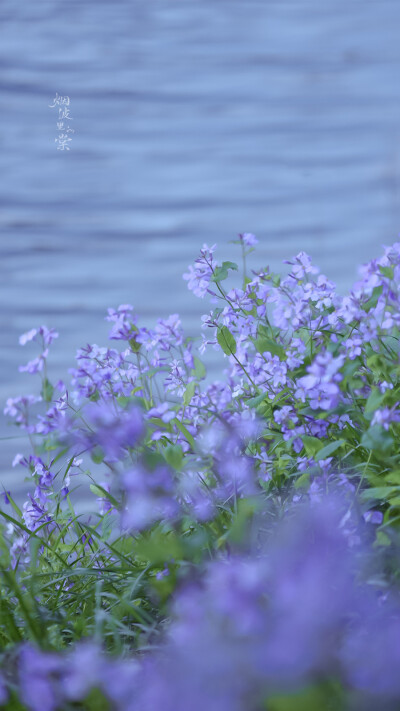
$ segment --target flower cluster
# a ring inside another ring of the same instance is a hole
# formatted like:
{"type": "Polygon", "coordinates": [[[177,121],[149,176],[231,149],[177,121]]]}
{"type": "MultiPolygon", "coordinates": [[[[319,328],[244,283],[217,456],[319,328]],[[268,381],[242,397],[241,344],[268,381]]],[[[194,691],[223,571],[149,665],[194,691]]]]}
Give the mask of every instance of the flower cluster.
{"type": "Polygon", "coordinates": [[[107,311],[113,348],[89,344],[78,350],[69,384],[48,382],[47,369],[48,350],[58,333],[43,326],[21,335],[21,346],[33,341],[42,347],[39,355],[20,370],[39,374],[40,394],[7,399],[5,412],[28,436],[34,452],[17,454],[12,465],[25,468],[30,489],[22,506],[8,490],[3,493],[0,526],[0,638],[5,651],[0,653],[0,703],[11,711],[19,699],[28,709],[101,708],[107,703],[118,711],[201,709],[240,711],[320,709],[399,708],[400,608],[398,581],[398,523],[400,516],[400,242],[384,250],[384,255],[361,268],[360,278],[348,295],[341,296],[303,251],[287,262],[288,274],[282,278],[267,267],[248,275],[246,260],[258,241],[252,233],[241,233],[236,241],[243,254],[243,278],[225,286],[239,269],[235,262],[216,262],[215,247],[204,245],[197,260],[184,276],[190,290],[213,303],[211,312],[203,316],[203,339],[197,350],[192,339],[185,339],[178,314],[159,319],[153,328],[142,326],[130,303],[107,311]],[[209,346],[215,349],[226,369],[216,382],[208,378],[200,356],[209,346]]]}
{"type": "Polygon", "coordinates": [[[400,659],[400,600],[398,595],[390,597],[376,586],[371,570],[378,572],[360,532],[360,541],[357,546],[350,545],[346,524],[350,516],[345,499],[324,497],[319,503],[292,505],[287,517],[272,529],[260,548],[238,555],[224,556],[205,566],[200,580],[189,581],[175,598],[172,622],[161,645],[151,653],[124,661],[108,660],[95,644],[83,643],[65,656],[41,652],[28,645],[20,649],[18,682],[22,699],[30,711],[54,711],[64,703],[83,701],[94,687],[120,711],[149,711],[161,707],[169,711],[210,708],[216,711],[253,711],[288,693],[301,704],[304,690],[313,686],[321,704],[335,698],[336,708],[342,708],[342,697],[337,685],[340,680],[351,692],[355,709],[369,708],[371,703],[381,703],[386,708],[396,708],[400,698],[398,667],[400,659]]]}

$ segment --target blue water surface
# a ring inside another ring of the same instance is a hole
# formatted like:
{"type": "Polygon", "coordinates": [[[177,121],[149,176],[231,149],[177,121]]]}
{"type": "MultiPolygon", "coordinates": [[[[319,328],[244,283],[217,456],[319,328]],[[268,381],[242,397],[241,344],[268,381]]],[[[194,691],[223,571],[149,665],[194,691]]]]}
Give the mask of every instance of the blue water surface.
{"type": "MultiPolygon", "coordinates": [[[[0,398],[35,391],[36,384],[17,368],[34,353],[18,346],[18,334],[44,322],[60,331],[50,364],[52,377],[65,377],[78,347],[88,342],[105,343],[108,327],[103,318],[107,307],[132,302],[145,323],[153,324],[157,317],[179,312],[189,334],[195,334],[207,305],[190,295],[181,276],[203,242],[221,244],[220,256],[233,258],[228,243],[240,231],[253,231],[261,242],[252,266],[269,263],[273,268],[301,249],[310,252],[316,263],[345,291],[356,277],[356,265],[380,253],[381,245],[396,241],[400,224],[400,3],[396,0],[125,0],[114,1],[2,0],[0,7],[0,319],[1,323],[0,398]],[[70,150],[57,150],[57,107],[50,108],[56,93],[70,98],[70,150]]],[[[9,466],[15,451],[26,450],[25,440],[2,440],[0,457],[0,482],[10,489],[20,475],[9,466]]],[[[2,420],[0,434],[4,437],[14,434],[2,420]]],[[[210,368],[217,372],[220,365],[212,361],[210,368]]]]}

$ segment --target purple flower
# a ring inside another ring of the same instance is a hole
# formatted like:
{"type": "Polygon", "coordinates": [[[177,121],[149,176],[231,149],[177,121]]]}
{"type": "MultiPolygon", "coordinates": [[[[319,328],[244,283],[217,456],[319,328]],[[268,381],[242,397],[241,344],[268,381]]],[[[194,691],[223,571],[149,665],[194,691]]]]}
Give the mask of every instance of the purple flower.
{"type": "Polygon", "coordinates": [[[35,432],[35,427],[29,423],[30,406],[42,401],[40,396],[27,395],[14,398],[8,398],[6,402],[6,406],[4,409],[4,414],[9,415],[14,418],[17,425],[29,432],[35,432]]]}
{"type": "Polygon", "coordinates": [[[294,423],[298,421],[298,418],[295,412],[291,406],[284,406],[280,409],[275,410],[273,416],[276,423],[280,425],[285,424],[289,422],[293,422],[294,423]]]}
{"type": "Polygon", "coordinates": [[[340,400],[340,389],[337,384],[342,378],[341,374],[337,371],[342,367],[344,360],[344,356],[334,357],[330,352],[326,351],[318,354],[313,362],[307,369],[308,375],[299,378],[296,383],[296,387],[295,396],[304,402],[309,398],[311,408],[327,410],[334,408],[340,400]]]}
{"type": "Polygon", "coordinates": [[[400,698],[400,679],[399,675],[400,657],[400,608],[388,602],[379,610],[376,601],[370,600],[368,605],[359,605],[360,612],[356,622],[345,640],[341,654],[341,660],[344,666],[348,682],[355,688],[370,694],[378,700],[375,708],[381,707],[385,708],[384,699],[397,699],[396,709],[400,698]]]}
{"type": "Polygon", "coordinates": [[[139,465],[123,473],[121,478],[122,486],[126,495],[126,501],[122,516],[122,524],[124,528],[132,530],[142,530],[161,520],[167,520],[175,518],[179,510],[179,506],[175,496],[175,485],[172,473],[167,467],[159,466],[153,470],[149,470],[139,465]]]}
{"type": "Polygon", "coordinates": [[[73,431],[65,430],[65,437],[80,448],[91,450],[96,447],[100,447],[108,461],[116,461],[123,456],[124,450],[135,446],[144,433],[143,417],[139,409],[134,407],[124,410],[117,408],[111,403],[103,403],[97,402],[87,404],[83,411],[84,422],[90,427],[81,426],[73,431]]]}
{"type": "Polygon", "coordinates": [[[297,256],[293,258],[293,261],[287,260],[283,262],[292,266],[291,275],[294,279],[299,280],[303,279],[306,274],[316,274],[320,271],[318,268],[312,265],[310,256],[304,252],[300,252],[297,256]]]}
{"type": "Polygon", "coordinates": [[[132,314],[133,306],[129,304],[121,304],[116,311],[113,307],[108,309],[108,314],[104,319],[113,323],[109,336],[110,339],[119,340],[124,340],[129,341],[134,337],[138,329],[135,325],[137,318],[132,314]]]}
{"type": "MultiPolygon", "coordinates": [[[[97,499],[99,510],[100,515],[104,515],[113,509],[113,504],[104,496],[98,496],[97,499]]],[[[100,486],[106,491],[110,493],[111,489],[110,485],[106,482],[100,482],[100,486]]]]}
{"type": "Polygon", "coordinates": [[[270,352],[265,352],[262,354],[257,353],[249,369],[254,382],[258,385],[265,386],[267,390],[267,394],[271,397],[282,389],[285,385],[287,381],[287,363],[283,361],[276,355],[272,356],[270,352]]]}
{"type": "Polygon", "coordinates": [[[170,410],[168,402],[164,402],[155,407],[151,408],[147,413],[147,418],[157,418],[161,419],[165,423],[169,422],[176,417],[176,412],[170,410]]]}
{"type": "Polygon", "coordinates": [[[36,531],[41,526],[45,523],[50,523],[52,519],[48,512],[48,500],[42,489],[36,489],[34,498],[31,494],[28,494],[29,500],[24,503],[23,508],[23,516],[24,522],[27,528],[32,531],[36,531]]]}
{"type": "Polygon", "coordinates": [[[38,329],[35,328],[23,334],[19,337],[19,344],[22,346],[26,345],[26,343],[30,341],[35,339],[38,333],[38,329]]]}
{"type": "Polygon", "coordinates": [[[200,252],[200,257],[195,260],[195,266],[191,265],[188,267],[189,271],[182,276],[188,283],[188,288],[197,296],[201,298],[207,293],[210,281],[213,274],[213,271],[217,264],[213,262],[213,255],[216,245],[210,247],[206,244],[204,244],[200,252]]]}
{"type": "Polygon", "coordinates": [[[368,511],[363,514],[364,521],[365,519],[366,523],[369,523],[379,525],[383,522],[383,513],[379,511],[368,511]]]}
{"type": "Polygon", "coordinates": [[[9,496],[11,496],[11,492],[9,491],[5,491],[1,493],[0,496],[4,498],[4,502],[6,505],[10,504],[10,501],[9,496]]]}
{"type": "Polygon", "coordinates": [[[30,374],[35,374],[39,372],[42,372],[48,355],[48,349],[46,349],[41,355],[34,359],[30,361],[24,366],[19,366],[19,372],[27,372],[30,374]]]}
{"type": "Polygon", "coordinates": [[[389,389],[392,390],[394,387],[393,383],[388,383],[387,381],[383,381],[379,384],[379,388],[382,393],[387,392],[385,391],[389,389]]]}
{"type": "Polygon", "coordinates": [[[200,522],[204,522],[212,519],[216,511],[216,501],[212,491],[211,492],[209,487],[204,486],[204,481],[200,473],[186,470],[180,476],[177,485],[177,497],[191,517],[200,522]]]}
{"type": "Polygon", "coordinates": [[[350,360],[353,360],[360,355],[361,355],[363,343],[363,339],[358,336],[353,336],[344,342],[347,354],[350,360]]]}
{"type": "Polygon", "coordinates": [[[168,577],[170,574],[170,572],[167,566],[161,571],[156,572],[156,576],[157,580],[161,580],[165,577],[168,577]]]}
{"type": "Polygon", "coordinates": [[[400,410],[395,409],[399,403],[396,403],[392,408],[386,407],[376,410],[371,421],[371,426],[380,425],[387,431],[392,423],[400,422],[400,410]]]}
{"type": "Polygon", "coordinates": [[[54,339],[58,337],[58,333],[53,329],[49,329],[45,326],[41,326],[40,328],[31,330],[20,337],[19,341],[21,345],[23,345],[32,340],[38,340],[38,337],[41,337],[43,347],[43,351],[40,355],[23,366],[19,366],[19,372],[27,372],[30,374],[35,374],[43,371],[49,351],[49,347],[54,339]]]}
{"type": "Polygon", "coordinates": [[[181,326],[181,322],[178,314],[174,314],[165,319],[159,319],[156,327],[155,328],[155,336],[153,341],[153,345],[159,345],[162,351],[169,351],[173,347],[181,345],[183,342],[183,336],[181,326]]]}
{"type": "Polygon", "coordinates": [[[239,236],[240,241],[246,246],[248,247],[252,247],[259,243],[258,242],[258,241],[253,233],[240,233],[239,236]]]}
{"type": "Polygon", "coordinates": [[[41,652],[28,645],[26,645],[21,648],[19,659],[19,671],[21,699],[26,705],[29,711],[55,711],[58,705],[58,700],[55,686],[52,676],[60,672],[63,665],[63,660],[61,656],[57,656],[53,654],[41,652]]]}
{"type": "Polygon", "coordinates": [[[189,382],[186,378],[186,373],[184,368],[180,364],[179,360],[173,359],[170,365],[170,371],[169,375],[165,379],[164,384],[167,391],[175,393],[182,396],[186,389],[187,383],[189,382]]]}
{"type": "Polygon", "coordinates": [[[32,329],[25,333],[20,336],[19,341],[20,345],[24,346],[28,342],[33,340],[37,340],[38,336],[41,336],[44,346],[48,346],[60,335],[53,329],[49,329],[45,326],[42,326],[36,329],[32,329]]]}

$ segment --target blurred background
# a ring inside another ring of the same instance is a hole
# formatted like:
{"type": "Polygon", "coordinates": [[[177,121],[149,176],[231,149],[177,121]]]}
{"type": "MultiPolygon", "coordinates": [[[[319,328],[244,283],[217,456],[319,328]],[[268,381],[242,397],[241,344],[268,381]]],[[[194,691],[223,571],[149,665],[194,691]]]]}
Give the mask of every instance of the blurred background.
{"type": "MultiPolygon", "coordinates": [[[[281,261],[304,249],[343,292],[355,280],[358,264],[380,254],[381,245],[397,241],[400,223],[400,3],[396,0],[123,0],[108,1],[2,0],[0,7],[0,334],[0,399],[37,391],[36,377],[18,373],[18,365],[37,355],[33,347],[19,347],[18,334],[43,323],[60,331],[50,359],[50,377],[66,377],[78,347],[90,342],[105,345],[109,326],[103,319],[107,307],[131,302],[146,325],[178,311],[189,335],[200,333],[200,316],[209,306],[189,293],[181,276],[203,243],[219,243],[217,257],[235,259],[236,248],[228,243],[241,231],[255,232],[260,243],[251,265],[280,268],[281,261]],[[50,108],[57,93],[70,98],[70,151],[57,149],[58,107],[50,108]]],[[[15,451],[30,451],[1,417],[0,484],[12,489],[20,474],[10,466],[15,451]]],[[[216,373],[221,363],[210,364],[216,373]]]]}

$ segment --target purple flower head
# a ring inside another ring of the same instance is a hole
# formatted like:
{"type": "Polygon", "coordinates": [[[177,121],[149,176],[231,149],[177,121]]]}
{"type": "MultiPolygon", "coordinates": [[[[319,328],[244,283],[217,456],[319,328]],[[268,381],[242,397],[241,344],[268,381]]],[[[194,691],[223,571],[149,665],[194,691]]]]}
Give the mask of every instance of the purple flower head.
{"type": "Polygon", "coordinates": [[[200,257],[195,260],[195,265],[190,265],[188,269],[190,270],[182,276],[188,283],[188,288],[197,296],[201,298],[207,293],[211,277],[214,269],[217,265],[217,263],[213,262],[213,252],[215,251],[216,245],[210,247],[206,244],[204,244],[200,252],[200,257]]]}
{"type": "Polygon", "coordinates": [[[54,474],[51,472],[49,467],[45,465],[41,458],[35,456],[31,458],[31,463],[33,466],[33,472],[41,488],[46,488],[50,487],[53,482],[54,478],[54,474]]]}
{"type": "Polygon", "coordinates": [[[55,711],[59,701],[54,681],[54,677],[61,672],[64,661],[61,656],[43,652],[29,645],[24,645],[20,651],[19,662],[19,679],[21,698],[26,705],[29,711],[55,711]]]}
{"type": "Polygon", "coordinates": [[[280,425],[292,422],[294,423],[298,421],[298,418],[295,412],[291,406],[284,406],[280,409],[275,410],[273,416],[276,423],[280,425]]]}
{"type": "Polygon", "coordinates": [[[107,665],[98,646],[92,642],[88,641],[82,643],[73,650],[64,661],[60,682],[60,688],[61,696],[71,701],[76,701],[83,700],[92,688],[101,688],[104,671],[107,665]]]}
{"type": "Polygon", "coordinates": [[[379,511],[368,511],[363,514],[363,517],[366,522],[366,523],[370,523],[376,525],[380,525],[383,521],[383,513],[379,511]]]}
{"type": "Polygon", "coordinates": [[[13,468],[19,464],[20,464],[23,466],[27,466],[27,461],[23,454],[19,453],[17,453],[14,457],[13,461],[12,462],[12,466],[13,468]]]}
{"type": "Polygon", "coordinates": [[[41,355],[34,359],[30,361],[24,366],[19,366],[19,372],[27,372],[30,374],[35,374],[43,371],[44,366],[48,355],[48,349],[46,349],[41,355]]]}
{"type": "Polygon", "coordinates": [[[177,497],[182,503],[184,507],[195,520],[202,522],[208,521],[214,517],[216,510],[216,503],[215,498],[209,487],[204,486],[204,482],[201,473],[187,470],[180,475],[177,485],[177,497]]]}
{"type": "Polygon", "coordinates": [[[287,364],[290,369],[294,369],[300,366],[304,361],[306,351],[306,347],[303,341],[300,338],[296,337],[291,340],[290,345],[286,352],[287,354],[287,364]]]}
{"type": "Polygon", "coordinates": [[[188,382],[185,369],[178,360],[174,359],[170,365],[170,372],[166,378],[164,382],[165,388],[168,392],[172,392],[178,395],[183,395],[185,391],[188,382]]]}
{"type": "Polygon", "coordinates": [[[169,409],[169,404],[166,402],[164,402],[150,409],[147,413],[147,418],[157,418],[161,419],[165,423],[169,422],[176,417],[176,413],[172,410],[169,409]]]}
{"type": "MultiPolygon", "coordinates": [[[[55,711],[69,703],[83,701],[91,689],[106,687],[105,681],[110,681],[111,673],[115,673],[114,666],[111,662],[107,662],[96,645],[90,642],[84,642],[67,654],[59,654],[44,652],[28,644],[21,648],[19,656],[19,683],[21,698],[29,711],[55,711]]],[[[132,671],[135,666],[131,663],[132,671]]],[[[122,711],[122,707],[117,708],[122,711]]]]}
{"type": "Polygon", "coordinates": [[[140,410],[135,407],[124,410],[117,408],[111,403],[96,402],[87,404],[83,411],[84,421],[89,427],[82,426],[71,433],[66,432],[66,437],[81,448],[91,450],[96,447],[100,447],[108,461],[116,461],[123,456],[123,450],[134,447],[142,436],[144,432],[143,416],[140,410]]]}
{"type": "Polygon", "coordinates": [[[42,326],[37,329],[33,329],[20,337],[19,341],[22,346],[32,340],[37,340],[41,338],[43,349],[42,353],[40,355],[23,366],[19,366],[19,372],[27,372],[30,374],[34,374],[42,372],[43,370],[48,356],[49,348],[54,339],[58,337],[58,333],[53,329],[49,330],[46,326],[42,326]]]}
{"type": "Polygon", "coordinates": [[[14,418],[16,424],[26,431],[31,432],[35,432],[35,426],[29,424],[30,407],[42,401],[42,397],[40,396],[26,395],[28,396],[21,396],[14,398],[8,398],[6,402],[6,406],[4,409],[4,414],[14,418]]]}
{"type": "Polygon", "coordinates": [[[334,357],[330,352],[326,351],[318,354],[311,365],[307,369],[308,375],[299,378],[296,383],[296,387],[295,396],[303,402],[309,397],[311,409],[319,409],[328,410],[336,406],[340,398],[340,389],[337,384],[342,378],[341,374],[337,371],[342,367],[344,360],[344,356],[334,357]]]}
{"type": "Polygon", "coordinates": [[[9,496],[11,496],[11,492],[6,490],[0,494],[0,496],[4,499],[4,503],[7,505],[11,503],[10,502],[9,496]]]}
{"type": "Polygon", "coordinates": [[[350,338],[346,339],[344,345],[346,349],[347,356],[350,360],[354,360],[357,357],[361,355],[363,344],[363,339],[358,336],[354,335],[350,338]]]}
{"type": "Polygon", "coordinates": [[[43,342],[44,348],[48,346],[60,335],[53,329],[49,329],[45,326],[42,326],[36,329],[33,329],[21,335],[19,339],[19,343],[23,346],[30,341],[34,340],[38,340],[38,337],[41,337],[43,342]]]}
{"type": "Polygon", "coordinates": [[[329,673],[336,660],[338,644],[346,629],[349,612],[358,605],[353,576],[354,556],[340,527],[343,506],[326,500],[313,506],[295,506],[286,520],[278,526],[264,551],[217,560],[207,567],[200,585],[192,584],[180,591],[175,602],[175,618],[169,629],[167,639],[157,655],[143,670],[143,683],[138,690],[138,708],[149,711],[162,700],[163,707],[169,711],[186,708],[243,711],[259,707],[259,702],[270,690],[286,692],[297,685],[306,685],[316,677],[329,673]]]}
{"type": "MultiPolygon", "coordinates": [[[[99,510],[100,515],[104,515],[113,509],[113,505],[107,497],[103,496],[99,496],[97,499],[99,510]]],[[[100,482],[100,486],[106,491],[110,493],[111,489],[110,485],[106,482],[100,482]]]]}
{"type": "Polygon", "coordinates": [[[382,426],[387,432],[391,424],[395,423],[400,422],[400,410],[396,409],[399,403],[396,403],[392,408],[386,407],[376,410],[371,421],[371,426],[378,425],[382,426]]]}
{"type": "Polygon", "coordinates": [[[377,700],[375,708],[386,708],[384,700],[397,700],[397,705],[389,708],[398,708],[400,697],[400,679],[399,675],[400,657],[400,607],[398,603],[395,605],[389,601],[379,609],[375,599],[368,597],[363,605],[359,604],[359,613],[356,618],[356,622],[344,641],[341,657],[348,683],[358,690],[369,693],[377,700]]]}
{"type": "Polygon", "coordinates": [[[259,243],[258,242],[258,241],[253,233],[240,233],[239,236],[240,241],[246,246],[248,247],[252,247],[259,243]]]}
{"type": "Polygon", "coordinates": [[[113,307],[108,309],[108,314],[105,318],[105,320],[112,322],[113,325],[108,338],[115,340],[124,340],[129,341],[134,337],[138,329],[135,325],[137,319],[133,313],[133,306],[129,304],[121,304],[116,311],[113,307]]]}
{"type": "Polygon", "coordinates": [[[122,513],[122,524],[125,529],[134,530],[142,530],[161,520],[169,520],[175,518],[179,510],[179,506],[175,496],[176,489],[172,473],[168,467],[159,466],[152,470],[147,469],[140,464],[124,473],[121,478],[121,483],[126,495],[125,507],[122,513]]]}
{"type": "Polygon", "coordinates": [[[131,353],[130,348],[120,353],[117,349],[101,348],[94,344],[78,350],[77,357],[78,368],[70,370],[73,376],[72,384],[78,387],[73,396],[77,401],[97,395],[101,395],[103,399],[109,399],[121,395],[129,396],[140,374],[138,367],[129,360],[131,353]]]}
{"type": "Polygon", "coordinates": [[[165,319],[159,319],[154,333],[155,335],[153,342],[153,346],[158,345],[162,351],[169,351],[174,346],[180,346],[183,342],[183,336],[181,326],[181,322],[178,314],[174,314],[165,319]]]}
{"type": "Polygon", "coordinates": [[[48,499],[42,489],[37,488],[34,497],[29,493],[29,500],[24,503],[23,508],[23,516],[24,522],[27,528],[32,531],[36,531],[41,526],[45,523],[50,523],[52,519],[48,512],[48,499]]]}
{"type": "Polygon", "coordinates": [[[256,384],[269,386],[269,391],[275,394],[280,391],[287,381],[287,364],[285,361],[281,361],[277,355],[272,356],[270,352],[265,352],[262,354],[256,354],[252,366],[251,371],[256,384]]]}
{"type": "Polygon", "coordinates": [[[19,344],[22,346],[26,345],[26,343],[30,341],[35,340],[38,333],[38,329],[34,328],[27,332],[26,332],[19,337],[19,344]]]}
{"type": "Polygon", "coordinates": [[[304,252],[300,252],[297,256],[293,258],[293,261],[287,260],[283,262],[292,266],[291,275],[294,279],[298,280],[302,280],[306,274],[316,274],[320,271],[318,268],[312,265],[310,256],[304,252]]]}

